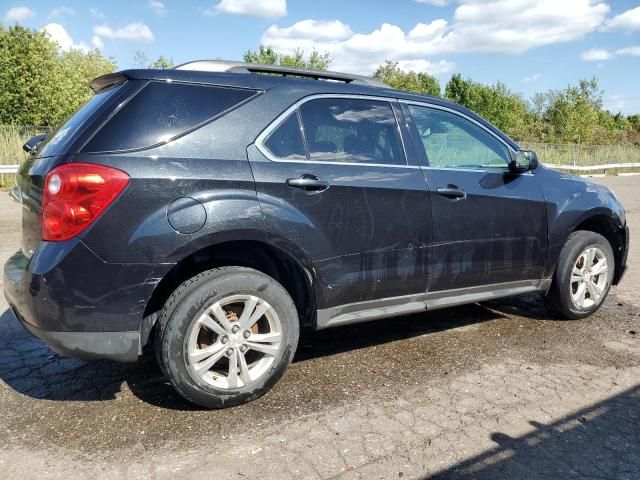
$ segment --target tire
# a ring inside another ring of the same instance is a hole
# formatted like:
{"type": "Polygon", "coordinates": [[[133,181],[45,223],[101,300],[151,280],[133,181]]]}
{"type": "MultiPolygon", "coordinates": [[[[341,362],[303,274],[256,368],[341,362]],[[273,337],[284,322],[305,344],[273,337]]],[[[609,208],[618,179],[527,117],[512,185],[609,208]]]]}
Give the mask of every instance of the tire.
{"type": "Polygon", "coordinates": [[[589,316],[599,309],[609,292],[614,274],[615,262],[613,251],[607,239],[601,235],[590,231],[576,231],[569,236],[561,252],[551,287],[545,299],[546,306],[566,319],[581,319],[589,316]],[[589,268],[589,252],[594,252],[595,263],[589,268]],[[599,272],[606,266],[606,271],[596,276],[591,273],[599,272]],[[583,279],[593,278],[593,285],[583,279]],[[582,275],[583,280],[577,280],[579,276],[578,271],[582,275]],[[584,291],[584,299],[581,303],[581,295],[584,291]],[[600,263],[606,259],[606,264],[600,263]]]}
{"type": "Polygon", "coordinates": [[[281,378],[293,358],[299,338],[299,320],[294,302],[285,289],[274,279],[254,269],[242,267],[222,267],[206,271],[188,280],[175,290],[164,306],[159,319],[159,330],[156,339],[156,351],[163,371],[179,394],[192,403],[208,408],[225,408],[243,404],[261,397],[281,378]],[[258,320],[247,328],[255,316],[258,320]],[[241,315],[245,310],[251,314],[241,315]]]}

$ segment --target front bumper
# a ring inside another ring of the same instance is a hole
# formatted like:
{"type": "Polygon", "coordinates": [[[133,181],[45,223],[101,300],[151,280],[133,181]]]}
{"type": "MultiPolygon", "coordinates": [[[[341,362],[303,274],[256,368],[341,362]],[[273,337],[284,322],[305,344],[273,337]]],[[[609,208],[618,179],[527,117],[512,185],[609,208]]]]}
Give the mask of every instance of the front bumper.
{"type": "Polygon", "coordinates": [[[621,231],[622,250],[620,253],[619,268],[615,275],[612,283],[615,285],[619,284],[627,270],[627,264],[629,248],[630,234],[628,225],[627,224],[622,232],[621,231]]]}
{"type": "Polygon", "coordinates": [[[4,295],[17,318],[30,333],[46,342],[55,351],[64,356],[89,359],[98,358],[129,362],[136,361],[140,353],[142,344],[140,331],[145,307],[155,287],[169,266],[145,264],[114,264],[103,262],[78,239],[67,242],[43,243],[30,260],[20,250],[8,260],[4,268],[4,295]]]}

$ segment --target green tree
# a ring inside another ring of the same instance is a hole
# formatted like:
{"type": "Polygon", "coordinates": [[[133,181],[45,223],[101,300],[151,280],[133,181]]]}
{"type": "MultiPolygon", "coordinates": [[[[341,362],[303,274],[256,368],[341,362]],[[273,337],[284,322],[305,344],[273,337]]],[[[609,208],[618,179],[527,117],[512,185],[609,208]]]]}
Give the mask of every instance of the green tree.
{"type": "Polygon", "coordinates": [[[463,79],[461,75],[457,74],[452,76],[445,88],[445,97],[470,109],[510,135],[516,138],[524,138],[528,136],[529,130],[535,118],[527,102],[518,94],[513,92],[504,84],[499,82],[494,85],[487,85],[475,82],[469,79],[463,79]]]}
{"type": "Polygon", "coordinates": [[[283,54],[268,46],[260,45],[257,51],[248,50],[243,56],[244,62],[305,68],[316,70],[326,71],[332,60],[328,52],[320,53],[314,49],[311,53],[308,58],[305,58],[304,51],[298,49],[291,54],[283,54]]]}
{"type": "Polygon", "coordinates": [[[393,88],[412,92],[422,94],[437,96],[441,94],[439,81],[435,77],[426,73],[417,73],[413,71],[404,71],[399,68],[397,62],[392,62],[387,60],[384,65],[379,66],[374,73],[373,77],[382,81],[393,88]]]}
{"type": "Polygon", "coordinates": [[[551,141],[567,143],[600,143],[602,135],[598,135],[601,120],[605,120],[608,124],[610,129],[614,124],[602,112],[602,93],[599,88],[597,79],[595,77],[590,80],[580,80],[578,85],[570,85],[563,90],[550,91],[546,95],[546,108],[544,114],[544,119],[549,125],[551,133],[551,141]]]}
{"type": "Polygon", "coordinates": [[[155,61],[150,64],[150,68],[157,69],[171,69],[174,67],[174,63],[172,59],[166,58],[165,56],[161,55],[155,61]]]}
{"type": "Polygon", "coordinates": [[[112,60],[106,58],[97,50],[86,52],[79,50],[71,50],[58,55],[59,78],[57,82],[58,88],[51,100],[57,107],[53,115],[46,124],[51,125],[56,125],[61,123],[90,98],[93,93],[89,86],[90,82],[97,77],[114,71],[116,67],[112,60]]]}
{"type": "Polygon", "coordinates": [[[145,52],[141,50],[136,50],[134,53],[132,62],[131,64],[133,68],[144,69],[170,69],[174,67],[173,60],[161,55],[155,60],[151,61],[145,52]]]}
{"type": "Polygon", "coordinates": [[[104,57],[96,50],[85,52],[78,50],[60,52],[57,44],[51,41],[47,34],[16,25],[6,29],[0,25],[0,123],[25,125],[50,126],[57,125],[83,104],[92,95],[88,85],[92,79],[115,69],[113,61],[104,57]]]}
{"type": "Polygon", "coordinates": [[[48,124],[54,113],[54,107],[49,100],[55,95],[56,87],[54,81],[57,76],[58,66],[56,58],[56,45],[52,43],[44,33],[38,32],[17,25],[10,27],[6,30],[0,26],[0,123],[8,123],[42,125],[48,124]]]}

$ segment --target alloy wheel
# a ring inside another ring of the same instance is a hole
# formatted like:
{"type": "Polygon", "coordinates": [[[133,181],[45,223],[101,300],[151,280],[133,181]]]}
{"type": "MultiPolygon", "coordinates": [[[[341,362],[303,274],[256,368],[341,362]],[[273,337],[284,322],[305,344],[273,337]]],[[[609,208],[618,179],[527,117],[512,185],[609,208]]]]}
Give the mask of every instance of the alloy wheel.
{"type": "Polygon", "coordinates": [[[272,365],[282,346],[282,328],[280,320],[275,310],[268,302],[255,295],[231,295],[216,302],[207,308],[201,316],[192,322],[186,337],[187,365],[192,375],[217,388],[226,389],[240,388],[260,378],[272,365]]]}
{"type": "Polygon", "coordinates": [[[570,288],[572,300],[577,307],[584,309],[588,309],[599,304],[608,285],[609,277],[609,271],[606,257],[603,251],[597,247],[589,247],[578,256],[571,273],[570,288]]]}

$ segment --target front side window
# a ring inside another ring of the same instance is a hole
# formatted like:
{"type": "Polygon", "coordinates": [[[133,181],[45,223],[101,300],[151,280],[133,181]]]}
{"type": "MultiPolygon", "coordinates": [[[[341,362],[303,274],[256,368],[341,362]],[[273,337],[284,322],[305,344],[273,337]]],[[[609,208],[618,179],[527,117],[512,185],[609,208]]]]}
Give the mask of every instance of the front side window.
{"type": "Polygon", "coordinates": [[[413,119],[415,127],[414,132],[419,137],[418,146],[423,145],[429,165],[434,167],[482,169],[487,168],[507,168],[510,160],[508,151],[503,144],[487,132],[470,121],[458,115],[437,109],[409,104],[408,108],[413,119]]]}
{"type": "Polygon", "coordinates": [[[334,98],[321,98],[304,103],[300,108],[300,112],[309,151],[309,160],[316,161],[362,163],[393,165],[405,165],[406,161],[399,136],[395,115],[389,102],[360,99],[334,98]]]}

